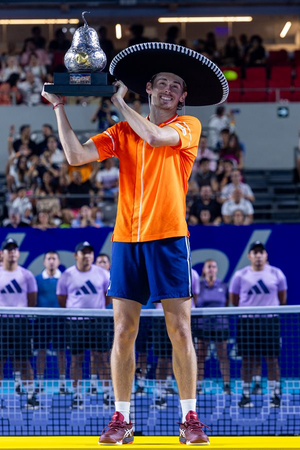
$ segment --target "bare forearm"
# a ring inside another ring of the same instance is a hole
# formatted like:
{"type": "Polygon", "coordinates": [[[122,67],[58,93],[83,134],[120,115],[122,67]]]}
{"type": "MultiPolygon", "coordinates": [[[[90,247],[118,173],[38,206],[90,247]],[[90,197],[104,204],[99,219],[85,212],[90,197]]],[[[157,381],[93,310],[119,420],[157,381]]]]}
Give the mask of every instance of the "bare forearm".
{"type": "Polygon", "coordinates": [[[84,156],[84,150],[82,145],[79,141],[70,124],[66,115],[65,110],[63,105],[59,105],[55,110],[57,120],[59,137],[61,143],[67,160],[70,165],[81,165],[85,163],[84,156]]]}
{"type": "Polygon", "coordinates": [[[151,122],[144,118],[127,105],[123,99],[114,103],[115,105],[122,114],[132,129],[144,140],[151,145],[151,142],[156,135],[159,131],[159,127],[151,122]]]}

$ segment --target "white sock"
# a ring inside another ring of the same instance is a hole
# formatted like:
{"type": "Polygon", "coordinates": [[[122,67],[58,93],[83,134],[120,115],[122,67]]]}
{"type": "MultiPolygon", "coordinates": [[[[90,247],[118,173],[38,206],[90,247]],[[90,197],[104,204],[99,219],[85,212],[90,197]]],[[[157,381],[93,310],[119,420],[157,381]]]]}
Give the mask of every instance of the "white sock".
{"type": "Polygon", "coordinates": [[[250,383],[247,383],[243,381],[242,383],[243,389],[243,395],[245,395],[247,397],[251,396],[250,395],[250,383]]]}
{"type": "Polygon", "coordinates": [[[14,373],[15,381],[15,387],[19,386],[20,384],[21,386],[21,374],[20,372],[16,372],[14,373]]]}
{"type": "Polygon", "coordinates": [[[275,386],[275,395],[280,395],[280,381],[276,381],[275,386]]]}
{"type": "Polygon", "coordinates": [[[197,389],[202,389],[202,382],[203,381],[199,380],[197,382],[197,389]]]}
{"type": "Polygon", "coordinates": [[[137,379],[137,385],[142,388],[146,387],[145,386],[145,377],[141,376],[141,377],[137,379]]]}
{"type": "Polygon", "coordinates": [[[182,410],[182,414],[183,418],[182,419],[182,423],[184,423],[186,419],[186,415],[187,415],[189,411],[196,411],[196,399],[187,399],[183,400],[180,400],[182,410]]]}
{"type": "Polygon", "coordinates": [[[115,402],[115,408],[116,412],[120,412],[124,417],[124,421],[128,423],[129,423],[130,407],[130,402],[115,402]]]}
{"type": "Polygon", "coordinates": [[[93,387],[97,387],[97,375],[95,374],[91,374],[91,380],[90,385],[93,387]]]}
{"type": "Polygon", "coordinates": [[[275,391],[276,381],[274,380],[268,380],[269,388],[271,395],[271,397],[274,397],[275,393],[275,391]]]}
{"type": "Polygon", "coordinates": [[[59,378],[59,387],[60,387],[64,386],[65,388],[66,379],[65,375],[60,375],[59,378]]]}
{"type": "Polygon", "coordinates": [[[33,397],[34,393],[34,383],[32,381],[28,381],[27,384],[27,391],[28,399],[31,399],[33,397]]]}
{"type": "Polygon", "coordinates": [[[261,385],[261,377],[260,375],[257,375],[253,376],[252,380],[253,380],[255,384],[261,385]]]}

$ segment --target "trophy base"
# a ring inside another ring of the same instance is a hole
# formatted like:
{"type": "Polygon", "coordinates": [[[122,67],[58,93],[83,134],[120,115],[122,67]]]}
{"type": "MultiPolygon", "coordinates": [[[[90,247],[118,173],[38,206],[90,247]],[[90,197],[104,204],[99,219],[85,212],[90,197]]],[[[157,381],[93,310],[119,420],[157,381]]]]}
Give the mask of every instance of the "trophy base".
{"type": "Polygon", "coordinates": [[[51,93],[67,96],[97,96],[101,97],[106,96],[112,96],[117,90],[115,86],[107,84],[107,73],[99,72],[93,73],[54,73],[54,84],[45,85],[45,91],[51,93]]]}

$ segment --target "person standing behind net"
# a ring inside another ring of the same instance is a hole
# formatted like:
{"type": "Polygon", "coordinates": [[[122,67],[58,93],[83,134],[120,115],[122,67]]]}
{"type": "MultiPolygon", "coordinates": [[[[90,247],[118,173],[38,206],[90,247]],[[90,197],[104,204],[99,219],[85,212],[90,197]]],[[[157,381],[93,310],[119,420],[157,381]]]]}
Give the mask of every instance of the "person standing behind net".
{"type": "MultiPolygon", "coordinates": [[[[242,359],[242,367],[241,372],[243,384],[243,394],[238,407],[245,408],[253,407],[250,397],[250,388],[252,377],[256,373],[262,357],[264,357],[268,368],[268,382],[271,395],[270,407],[280,407],[280,369],[278,360],[280,353],[280,317],[274,314],[256,316],[250,315],[244,315],[239,319],[237,335],[238,352],[242,359]]],[[[248,256],[251,264],[235,273],[231,281],[229,289],[230,295],[230,300],[235,307],[250,307],[254,309],[264,306],[276,307],[286,304],[287,284],[286,277],[280,269],[268,264],[268,256],[264,244],[258,240],[250,245],[248,256]]]]}
{"type": "MultiPolygon", "coordinates": [[[[105,309],[106,305],[106,294],[109,283],[109,273],[105,270],[93,264],[94,258],[94,249],[90,243],[86,241],[77,244],[74,256],[76,261],[75,265],[70,267],[63,273],[58,282],[57,287],[57,295],[60,306],[64,308],[105,309]]],[[[80,317],[74,318],[68,319],[66,325],[70,350],[72,357],[70,373],[73,383],[74,397],[73,395],[72,409],[83,409],[82,388],[80,381],[82,377],[82,366],[84,361],[85,351],[89,349],[91,352],[90,376],[91,382],[89,393],[92,395],[97,395],[97,375],[102,365],[102,354],[106,355],[109,349],[109,343],[103,338],[104,334],[100,318],[89,319],[80,317]]]]}
{"type": "MultiPolygon", "coordinates": [[[[54,316],[50,317],[40,316],[38,322],[35,323],[34,344],[34,348],[38,350],[36,362],[38,385],[38,392],[44,391],[44,374],[46,366],[47,349],[51,341],[53,350],[57,351],[57,356],[59,375],[59,394],[63,395],[67,393],[66,386],[66,358],[65,351],[66,347],[65,336],[65,321],[64,317],[54,316]]],[[[54,250],[50,250],[44,254],[44,268],[43,272],[37,275],[36,278],[38,288],[37,307],[48,308],[60,308],[57,298],[56,291],[58,281],[61,275],[61,271],[59,269],[60,261],[58,253],[54,250]]]]}
{"type": "Polygon", "coordinates": [[[186,48],[174,45],[154,42],[136,45],[119,53],[112,61],[109,72],[120,80],[115,83],[117,90],[111,101],[126,119],[81,145],[70,126],[64,110],[62,98],[56,95],[43,92],[44,97],[51,102],[57,115],[60,138],[70,164],[80,165],[86,162],[106,159],[115,156],[119,158],[120,168],[118,213],[113,236],[111,279],[108,295],[113,297],[114,323],[115,330],[111,361],[116,410],[111,421],[100,437],[100,444],[122,445],[134,442],[133,426],[129,419],[131,390],[135,371],[135,359],[134,346],[138,331],[141,308],[150,298],[152,302],[162,301],[167,328],[173,350],[173,368],[178,387],[182,411],[179,441],[184,444],[208,444],[209,440],[203,431],[204,425],[199,421],[196,411],[196,392],[197,366],[190,325],[191,305],[191,264],[187,225],[185,219],[185,202],[189,179],[197,151],[202,126],[198,119],[188,115],[178,116],[177,109],[186,103],[190,105],[205,105],[224,102],[228,94],[228,85],[221,71],[213,63],[203,56],[186,48]],[[149,96],[150,114],[146,119],[131,109],[124,101],[128,88],[139,95],[149,96]]]}
{"type": "MultiPolygon", "coordinates": [[[[31,341],[31,334],[30,325],[26,316],[8,316],[2,315],[0,322],[0,378],[3,379],[3,368],[6,361],[10,356],[12,362],[15,378],[15,393],[19,395],[27,393],[27,401],[25,405],[26,409],[38,409],[40,405],[34,393],[34,376],[30,361],[32,356],[31,341]],[[23,390],[22,384],[25,384],[26,391],[23,390]]],[[[8,238],[2,242],[1,251],[3,258],[3,264],[0,274],[0,307],[23,308],[36,306],[37,296],[37,286],[36,281],[32,273],[28,270],[18,265],[20,254],[17,242],[13,238],[8,238]]]]}
{"type": "MultiPolygon", "coordinates": [[[[230,336],[228,317],[220,316],[216,315],[210,316],[205,316],[201,319],[193,315],[193,333],[197,341],[198,371],[197,394],[203,394],[202,385],[204,377],[204,368],[208,347],[210,342],[214,342],[220,366],[220,370],[223,378],[225,394],[231,394],[230,383],[230,365],[227,350],[227,341],[230,336]]],[[[218,266],[215,260],[210,259],[205,262],[203,267],[202,276],[200,283],[200,293],[195,307],[206,308],[223,307],[228,306],[228,289],[225,283],[217,278],[218,266]]]]}

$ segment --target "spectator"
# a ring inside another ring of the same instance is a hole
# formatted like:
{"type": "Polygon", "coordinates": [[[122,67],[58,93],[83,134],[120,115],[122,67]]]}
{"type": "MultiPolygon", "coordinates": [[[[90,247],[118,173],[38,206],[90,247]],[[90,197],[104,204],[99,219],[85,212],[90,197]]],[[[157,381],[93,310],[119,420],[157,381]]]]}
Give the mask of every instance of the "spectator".
{"type": "Polygon", "coordinates": [[[115,165],[114,158],[108,158],[103,162],[104,168],[97,173],[96,178],[96,185],[97,189],[99,189],[103,192],[105,196],[114,196],[118,192],[119,174],[119,169],[115,165]]]}
{"type": "MultiPolygon", "coordinates": [[[[215,314],[201,318],[193,316],[192,322],[193,334],[197,341],[198,363],[198,373],[197,390],[198,394],[203,394],[202,385],[204,377],[204,366],[209,344],[211,341],[215,343],[216,349],[224,384],[224,394],[231,394],[230,385],[230,367],[227,349],[227,342],[230,336],[228,317],[215,314]]],[[[215,260],[210,259],[205,261],[202,272],[202,278],[200,282],[200,292],[196,306],[202,308],[218,308],[228,306],[228,290],[226,284],[217,278],[218,266],[215,260]]]]}
{"type": "Polygon", "coordinates": [[[67,193],[72,195],[73,197],[67,199],[67,204],[68,208],[75,209],[79,208],[87,204],[89,199],[90,187],[90,183],[88,182],[82,183],[82,176],[80,171],[73,171],[71,175],[71,181],[67,189],[67,193]],[[85,194],[84,198],[77,196],[85,194]]]}
{"type": "MultiPolygon", "coordinates": [[[[28,161],[26,156],[21,156],[16,159],[12,154],[8,161],[6,169],[6,175],[7,173],[6,180],[9,193],[10,192],[15,192],[19,188],[28,185],[29,177],[29,172],[28,161]]],[[[22,151],[22,147],[26,147],[25,145],[20,148],[20,150],[17,154],[19,155],[22,151]]]]}
{"type": "Polygon", "coordinates": [[[261,66],[266,64],[266,55],[265,50],[262,44],[263,40],[262,39],[259,35],[254,35],[250,38],[250,42],[248,48],[246,49],[245,56],[245,62],[247,66],[261,66]]]}
{"type": "Polygon", "coordinates": [[[246,217],[243,211],[238,209],[234,211],[232,217],[232,224],[238,226],[245,225],[245,221],[246,217]]]}
{"type": "Polygon", "coordinates": [[[245,217],[243,224],[248,225],[253,222],[253,216],[254,212],[252,204],[249,200],[246,200],[243,196],[241,189],[237,187],[232,193],[231,198],[227,200],[223,203],[221,213],[222,211],[222,219],[225,224],[231,224],[233,217],[233,213],[237,210],[242,211],[245,217]]]}
{"type": "Polygon", "coordinates": [[[27,71],[25,80],[18,83],[18,88],[22,95],[23,103],[29,106],[35,106],[41,104],[41,91],[43,87],[41,78],[35,77],[31,71],[27,71]]]}
{"type": "MultiPolygon", "coordinates": [[[[15,379],[15,393],[19,395],[26,393],[27,399],[25,405],[27,409],[34,410],[39,408],[39,403],[36,398],[34,392],[34,376],[30,361],[32,355],[30,329],[27,317],[9,317],[1,316],[1,332],[0,349],[1,359],[0,378],[3,379],[3,367],[10,354],[11,349],[14,356],[11,360],[13,367],[15,379]]],[[[29,270],[25,269],[18,264],[20,254],[17,242],[13,238],[8,238],[2,242],[1,251],[3,258],[3,265],[1,269],[0,286],[0,306],[13,308],[17,307],[21,308],[32,307],[36,306],[37,296],[37,286],[35,278],[29,270]]]]}
{"type": "Polygon", "coordinates": [[[24,46],[21,55],[20,59],[20,63],[22,67],[26,66],[29,62],[30,56],[33,52],[38,55],[39,62],[41,65],[48,66],[52,63],[51,62],[50,56],[46,50],[42,48],[37,48],[33,40],[34,39],[28,39],[24,42],[24,46]]]}
{"type": "Polygon", "coordinates": [[[55,39],[50,42],[49,47],[49,51],[50,53],[59,52],[65,52],[70,48],[71,44],[70,40],[67,39],[64,32],[63,32],[62,28],[60,28],[56,30],[55,35],[55,39]]]}
{"type": "Polygon", "coordinates": [[[226,44],[223,50],[222,60],[222,64],[226,66],[239,66],[241,62],[240,54],[240,50],[235,37],[233,36],[229,36],[227,40],[226,44]]]}
{"type": "Polygon", "coordinates": [[[114,46],[112,40],[108,39],[107,34],[107,27],[105,26],[101,26],[98,31],[100,45],[105,54],[107,59],[107,63],[105,68],[104,71],[108,71],[109,66],[113,58],[114,52],[114,46]]]}
{"type": "Polygon", "coordinates": [[[18,74],[20,78],[24,78],[24,73],[21,66],[19,64],[18,60],[16,56],[9,56],[8,55],[6,65],[5,63],[0,72],[0,80],[1,82],[5,82],[9,79],[12,74],[18,74]]]}
{"type": "MultiPolygon", "coordinates": [[[[80,308],[103,309],[107,306],[107,301],[106,294],[109,283],[109,273],[100,267],[93,265],[94,257],[94,249],[90,243],[86,241],[78,244],[75,250],[75,255],[76,265],[69,268],[62,274],[57,286],[57,293],[60,306],[64,308],[80,308]]],[[[73,390],[74,394],[71,409],[83,409],[83,405],[80,380],[82,377],[82,366],[84,359],[84,353],[88,348],[91,352],[91,366],[90,368],[91,378],[90,394],[97,395],[97,372],[103,381],[108,379],[109,372],[108,353],[110,346],[109,337],[105,340],[101,334],[97,332],[99,327],[106,318],[102,318],[94,319],[89,321],[89,326],[86,325],[86,320],[82,320],[74,318],[67,321],[66,327],[69,329],[69,345],[72,358],[70,371],[73,382],[73,390]],[[80,341],[78,341],[78,333],[80,333],[80,341]]]]}
{"type": "Polygon", "coordinates": [[[132,24],[129,29],[132,35],[132,38],[129,40],[128,45],[129,46],[135,45],[147,42],[149,42],[149,40],[148,38],[143,36],[144,30],[144,26],[141,24],[132,24]]]}
{"type": "MultiPolygon", "coordinates": [[[[20,150],[21,145],[24,144],[31,150],[32,154],[39,154],[38,149],[36,143],[32,140],[31,139],[31,130],[30,125],[22,125],[20,128],[20,135],[19,139],[15,140],[13,143],[13,148],[16,153],[20,150]]],[[[24,155],[28,157],[29,154],[24,155]]]]}
{"type": "Polygon", "coordinates": [[[12,203],[12,207],[13,209],[18,211],[20,215],[22,221],[29,223],[30,222],[30,218],[32,211],[32,205],[30,201],[26,195],[26,188],[23,186],[21,186],[17,188],[17,196],[15,199],[12,203]]]}
{"type": "Polygon", "coordinates": [[[206,41],[205,48],[206,52],[212,60],[217,62],[219,57],[219,51],[218,53],[216,38],[215,33],[211,32],[208,32],[206,36],[206,41]]]}
{"type": "Polygon", "coordinates": [[[95,113],[91,118],[91,122],[96,122],[98,119],[98,128],[99,132],[102,132],[119,121],[119,118],[117,112],[111,110],[112,102],[111,104],[110,98],[104,97],[100,99],[100,103],[98,108],[95,113]]]}
{"type": "Polygon", "coordinates": [[[220,158],[225,160],[228,159],[232,160],[234,163],[236,168],[242,170],[244,166],[243,161],[243,152],[238,138],[236,134],[232,133],[229,138],[228,145],[228,146],[221,149],[220,152],[220,158]]]}
{"type": "Polygon", "coordinates": [[[43,80],[45,79],[47,71],[45,66],[41,64],[40,63],[37,54],[33,52],[30,56],[29,59],[28,63],[24,68],[25,72],[32,72],[33,76],[37,78],[43,80]]]}
{"type": "MultiPolygon", "coordinates": [[[[268,370],[268,382],[271,395],[270,406],[276,408],[280,407],[280,369],[278,359],[280,352],[280,320],[277,314],[253,316],[244,314],[239,320],[237,336],[238,352],[242,359],[241,375],[243,382],[243,395],[238,405],[242,408],[254,407],[250,397],[250,388],[252,376],[261,366],[261,357],[265,358],[268,370]]],[[[286,304],[287,283],[286,278],[281,270],[268,264],[268,256],[264,244],[258,240],[250,245],[248,256],[251,265],[236,272],[231,280],[229,291],[232,304],[237,307],[247,306],[254,309],[263,306],[271,306],[276,307],[286,304]]]]}
{"type": "Polygon", "coordinates": [[[12,229],[28,227],[29,226],[27,222],[25,222],[21,221],[21,216],[18,209],[16,209],[10,208],[9,210],[8,219],[3,222],[3,227],[8,228],[12,228],[12,229]]]}
{"type": "Polygon", "coordinates": [[[209,210],[207,209],[203,209],[200,211],[199,220],[199,225],[203,225],[207,226],[212,225],[211,214],[209,210]]]}
{"type": "Polygon", "coordinates": [[[62,164],[65,160],[65,157],[63,152],[59,147],[58,143],[58,139],[53,135],[49,135],[46,140],[47,144],[47,149],[49,152],[49,158],[51,165],[60,168],[62,164]]]}
{"type": "Polygon", "coordinates": [[[217,180],[219,184],[219,190],[222,191],[222,190],[227,184],[231,183],[231,177],[234,166],[234,164],[232,160],[219,160],[219,166],[217,172],[217,180]]]}
{"type": "Polygon", "coordinates": [[[37,228],[43,231],[44,231],[51,228],[55,228],[55,225],[52,223],[50,215],[47,211],[42,211],[38,212],[35,223],[33,225],[34,228],[37,228]]]}
{"type": "Polygon", "coordinates": [[[200,198],[195,201],[191,207],[190,211],[189,224],[191,225],[195,225],[200,223],[200,214],[202,210],[209,210],[211,216],[210,219],[212,224],[217,225],[221,224],[221,207],[219,203],[213,198],[212,190],[210,186],[202,186],[200,190],[200,198]]]}
{"type": "Polygon", "coordinates": [[[99,253],[99,254],[96,259],[95,264],[97,266],[101,267],[106,270],[109,271],[110,271],[111,262],[110,259],[109,255],[105,253],[99,253]]]}
{"type": "Polygon", "coordinates": [[[217,143],[216,150],[219,152],[223,149],[228,147],[229,140],[230,134],[230,129],[226,127],[226,128],[221,129],[220,134],[220,138],[218,142],[217,143]]]}
{"type": "MultiPolygon", "coordinates": [[[[63,395],[67,393],[66,386],[66,377],[65,336],[65,318],[58,316],[49,318],[40,316],[38,321],[34,325],[35,336],[34,337],[34,349],[38,351],[36,361],[38,385],[37,392],[40,393],[44,391],[44,375],[46,364],[47,350],[51,341],[53,350],[57,352],[57,356],[59,372],[59,394],[63,395]]],[[[51,250],[45,253],[43,262],[45,267],[42,273],[36,276],[36,280],[38,289],[37,303],[36,307],[53,308],[60,308],[57,298],[56,291],[58,281],[61,275],[59,268],[60,262],[58,252],[51,250]]]]}
{"type": "Polygon", "coordinates": [[[39,49],[45,49],[46,44],[46,40],[42,35],[41,28],[38,26],[34,26],[31,30],[31,34],[32,36],[25,41],[25,43],[28,39],[30,40],[34,43],[35,47],[39,49]]]}
{"type": "Polygon", "coordinates": [[[214,115],[211,116],[208,123],[209,133],[209,144],[211,148],[216,149],[220,138],[220,134],[221,130],[228,128],[232,133],[234,130],[234,117],[232,113],[226,114],[224,106],[218,106],[214,115]]]}
{"type": "Polygon", "coordinates": [[[217,193],[219,187],[217,182],[215,172],[210,171],[210,161],[208,158],[204,157],[199,162],[199,166],[196,172],[194,172],[193,178],[194,178],[200,188],[203,186],[207,185],[211,186],[212,190],[217,193]]]}
{"type": "Polygon", "coordinates": [[[61,214],[61,208],[59,199],[55,196],[53,192],[47,194],[45,190],[41,188],[36,189],[35,194],[38,198],[36,202],[36,209],[38,213],[41,212],[47,212],[50,216],[50,218],[52,221],[55,216],[60,216],[61,214]]]}
{"type": "Polygon", "coordinates": [[[193,169],[198,167],[199,163],[203,158],[207,158],[209,161],[209,169],[211,172],[215,172],[217,168],[217,157],[214,152],[208,149],[207,144],[207,136],[203,131],[200,137],[197,156],[194,164],[193,169]]]}
{"type": "Polygon", "coordinates": [[[12,73],[7,80],[7,81],[0,84],[0,105],[13,105],[20,104],[22,101],[22,96],[19,90],[17,85],[19,80],[19,75],[15,73],[12,73]]]}
{"type": "Polygon", "coordinates": [[[173,44],[177,44],[177,42],[179,34],[180,31],[178,26],[170,26],[167,30],[165,42],[168,43],[173,44]]]}
{"type": "Polygon", "coordinates": [[[43,153],[43,152],[47,147],[47,141],[48,137],[54,135],[53,128],[52,126],[48,124],[44,124],[42,127],[42,130],[43,140],[37,144],[38,146],[38,148],[39,154],[43,153]]]}
{"type": "Polygon", "coordinates": [[[86,205],[85,205],[81,207],[80,212],[77,218],[73,220],[72,224],[72,228],[79,228],[94,227],[98,228],[103,226],[103,222],[101,220],[93,219],[92,214],[92,208],[86,205]]]}
{"type": "Polygon", "coordinates": [[[59,227],[60,228],[70,228],[72,227],[72,223],[74,219],[74,215],[72,210],[68,209],[63,209],[61,213],[61,223],[59,227]]]}
{"type": "Polygon", "coordinates": [[[240,188],[241,191],[244,199],[248,200],[253,203],[255,199],[253,192],[251,188],[248,184],[242,182],[241,180],[242,178],[241,173],[239,169],[235,169],[232,171],[231,178],[231,183],[228,184],[223,188],[221,192],[220,201],[223,203],[227,200],[231,199],[233,191],[237,188],[240,188]]]}
{"type": "Polygon", "coordinates": [[[244,62],[245,54],[249,44],[247,35],[246,34],[242,34],[239,36],[240,48],[240,53],[242,60],[242,62],[244,62]]]}
{"type": "MultiPolygon", "coordinates": [[[[47,167],[50,170],[45,170],[42,175],[42,182],[41,189],[46,192],[47,195],[53,195],[57,190],[57,182],[58,178],[53,176],[56,174],[59,175],[59,171],[51,167],[50,163],[47,167]]],[[[47,164],[47,163],[48,162],[44,163],[47,164]]]]}

